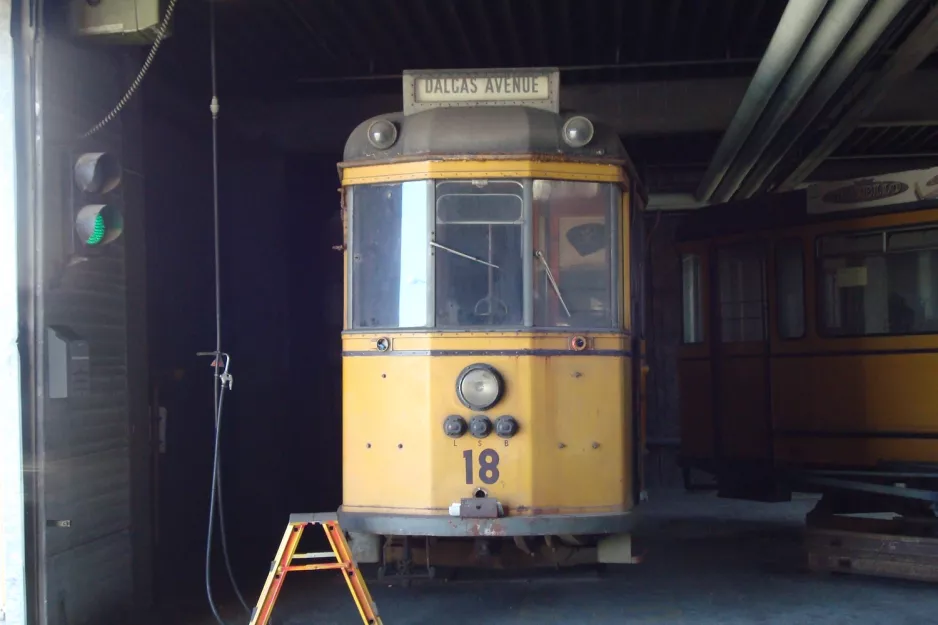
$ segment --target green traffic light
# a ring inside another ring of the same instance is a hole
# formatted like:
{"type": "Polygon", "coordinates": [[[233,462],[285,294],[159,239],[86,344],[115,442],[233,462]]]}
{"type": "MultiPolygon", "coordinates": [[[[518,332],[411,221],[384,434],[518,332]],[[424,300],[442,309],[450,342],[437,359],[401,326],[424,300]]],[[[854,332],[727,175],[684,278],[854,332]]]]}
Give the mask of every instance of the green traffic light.
{"type": "Polygon", "coordinates": [[[107,230],[104,217],[100,212],[95,217],[92,231],[90,235],[86,240],[86,244],[91,245],[98,245],[104,240],[107,230]]]}
{"type": "Polygon", "coordinates": [[[120,212],[116,207],[105,204],[91,204],[83,207],[78,213],[75,226],[79,240],[88,247],[102,247],[109,244],[121,236],[123,229],[123,218],[120,212]]]}

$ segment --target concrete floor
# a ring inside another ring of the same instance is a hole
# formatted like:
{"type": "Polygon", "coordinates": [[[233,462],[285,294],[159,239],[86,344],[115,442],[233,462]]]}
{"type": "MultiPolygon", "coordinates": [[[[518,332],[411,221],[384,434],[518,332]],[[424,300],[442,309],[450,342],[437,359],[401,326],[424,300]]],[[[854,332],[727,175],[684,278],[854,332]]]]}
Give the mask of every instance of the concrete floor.
{"type": "MultiPolygon", "coordinates": [[[[404,588],[371,582],[370,589],[387,625],[447,625],[580,623],[585,624],[780,624],[921,625],[938,622],[938,588],[918,583],[857,577],[812,575],[803,570],[800,533],[804,515],[815,502],[805,498],[789,504],[764,504],[718,500],[712,494],[654,493],[643,509],[643,522],[636,534],[636,551],[646,554],[643,564],[619,567],[600,575],[593,571],[569,571],[547,577],[507,581],[492,580],[437,582],[404,588]]],[[[333,625],[361,623],[343,581],[327,573],[300,574],[288,581],[273,618],[277,625],[333,625]]],[[[228,623],[242,623],[247,619],[233,614],[228,623]]]]}

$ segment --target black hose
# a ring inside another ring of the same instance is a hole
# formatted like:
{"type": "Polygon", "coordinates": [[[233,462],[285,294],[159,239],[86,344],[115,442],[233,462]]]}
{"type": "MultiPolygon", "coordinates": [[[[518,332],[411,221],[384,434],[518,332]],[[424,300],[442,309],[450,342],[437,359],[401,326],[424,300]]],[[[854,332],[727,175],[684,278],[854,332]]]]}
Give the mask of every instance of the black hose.
{"type": "Polygon", "coordinates": [[[165,13],[156,30],[156,36],[140,70],[128,89],[120,100],[104,118],[79,137],[84,139],[98,132],[117,117],[139,88],[153,61],[157,52],[165,38],[166,32],[173,15],[178,0],[169,0],[165,13]]]}
{"type": "Polygon", "coordinates": [[[211,585],[211,558],[213,534],[214,529],[217,488],[219,474],[221,419],[225,387],[221,386],[216,407],[215,432],[211,489],[205,557],[205,587],[207,599],[212,612],[219,625],[228,625],[221,616],[212,594],[211,585]]]}
{"type": "Polygon", "coordinates": [[[225,565],[230,583],[239,601],[247,614],[250,615],[251,609],[246,602],[233,573],[227,544],[226,527],[223,505],[223,496],[222,475],[220,466],[221,462],[219,458],[219,467],[216,479],[216,491],[220,541],[225,565]]]}

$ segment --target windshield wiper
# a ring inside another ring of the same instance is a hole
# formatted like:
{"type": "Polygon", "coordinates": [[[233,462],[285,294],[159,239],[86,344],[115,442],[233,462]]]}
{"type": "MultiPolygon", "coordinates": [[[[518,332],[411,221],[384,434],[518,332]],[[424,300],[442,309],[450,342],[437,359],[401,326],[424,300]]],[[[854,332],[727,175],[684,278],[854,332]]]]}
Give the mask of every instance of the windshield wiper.
{"type": "Polygon", "coordinates": [[[551,284],[568,318],[570,318],[571,314],[562,296],[559,288],[552,274],[543,252],[539,250],[535,250],[534,254],[542,263],[546,272],[547,277],[551,284]]]}
{"type": "Polygon", "coordinates": [[[498,265],[493,264],[483,260],[447,247],[430,240],[431,246],[444,250],[453,254],[473,261],[496,269],[499,269],[498,265]]]}

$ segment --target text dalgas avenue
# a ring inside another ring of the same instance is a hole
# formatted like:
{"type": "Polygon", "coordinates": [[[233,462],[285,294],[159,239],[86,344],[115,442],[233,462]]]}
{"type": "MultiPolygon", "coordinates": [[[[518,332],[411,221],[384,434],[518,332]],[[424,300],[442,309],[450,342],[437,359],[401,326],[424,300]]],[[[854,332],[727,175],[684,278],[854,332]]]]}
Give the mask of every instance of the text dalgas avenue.
{"type": "Polygon", "coordinates": [[[506,76],[504,77],[467,77],[445,78],[429,78],[424,80],[424,91],[428,94],[461,94],[504,95],[512,94],[525,95],[537,95],[545,89],[547,80],[545,76],[506,76]]]}

